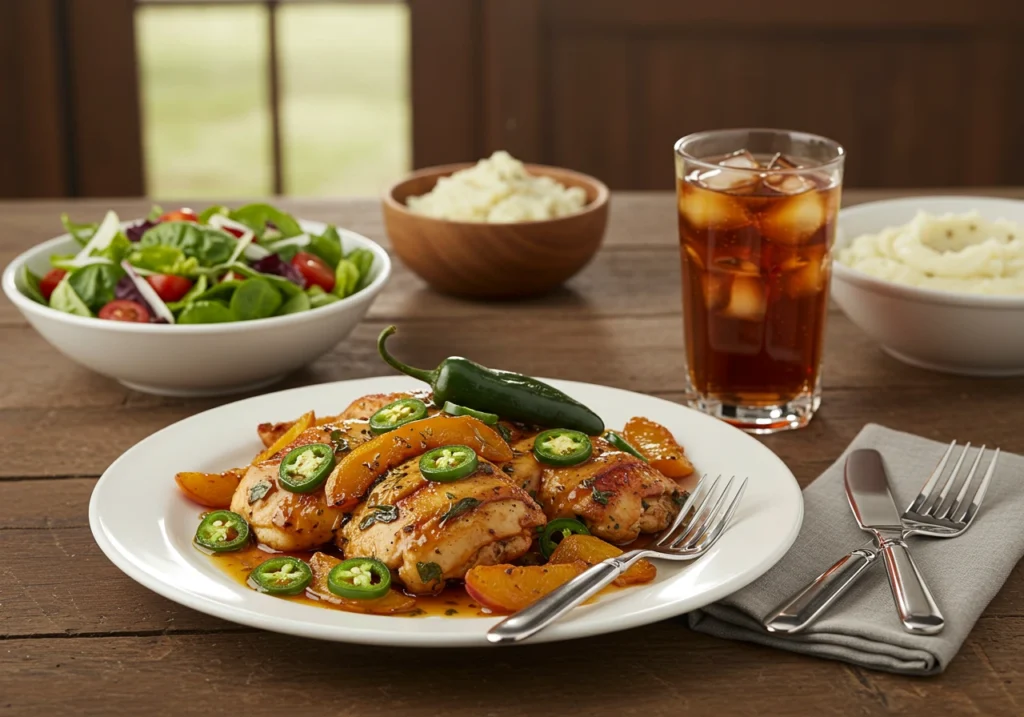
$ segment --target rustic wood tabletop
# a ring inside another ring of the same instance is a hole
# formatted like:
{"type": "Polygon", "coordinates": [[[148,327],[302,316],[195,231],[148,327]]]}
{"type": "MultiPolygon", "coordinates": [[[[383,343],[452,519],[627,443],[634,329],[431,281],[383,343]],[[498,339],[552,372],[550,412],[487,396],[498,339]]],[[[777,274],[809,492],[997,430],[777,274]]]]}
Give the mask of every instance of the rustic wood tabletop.
{"type": "MultiPolygon", "coordinates": [[[[140,394],[79,367],[52,349],[6,300],[0,304],[0,712],[11,714],[179,714],[187,711],[277,716],[289,712],[359,715],[453,716],[579,714],[583,715],[774,714],[1022,714],[1024,705],[1024,569],[1016,568],[945,674],[934,678],[901,677],[692,633],[682,617],[629,631],[573,642],[488,650],[433,650],[377,648],[320,642],[240,627],[179,606],[130,581],[103,556],[89,534],[87,503],[98,476],[127,448],[166,425],[232,399],[169,399],[140,394]]],[[[395,351],[429,366],[453,352],[519,372],[598,383],[680,400],[683,388],[680,290],[673,197],[664,193],[615,194],[606,244],[589,267],[554,296],[518,303],[470,303],[436,295],[400,265],[365,320],[345,342],[276,388],[384,374],[372,342],[384,324],[401,323],[395,351]]],[[[942,440],[976,440],[1017,452],[1024,451],[1019,405],[1024,379],[984,380],[946,376],[904,366],[885,355],[836,310],[827,331],[823,408],[807,429],[764,439],[805,485],[827,467],[868,421],[942,440]]],[[[85,221],[112,207],[124,218],[147,213],[145,200],[85,201],[0,202],[0,266],[31,246],[59,233],[61,210],[85,221]]],[[[329,201],[280,200],[295,215],[342,224],[387,245],[376,199],[329,201]]],[[[847,191],[846,204],[907,193],[847,191]]],[[[153,480],[169,480],[175,468],[154,466],[153,480]]],[[[976,192],[1024,197],[1024,189],[976,192]]]]}

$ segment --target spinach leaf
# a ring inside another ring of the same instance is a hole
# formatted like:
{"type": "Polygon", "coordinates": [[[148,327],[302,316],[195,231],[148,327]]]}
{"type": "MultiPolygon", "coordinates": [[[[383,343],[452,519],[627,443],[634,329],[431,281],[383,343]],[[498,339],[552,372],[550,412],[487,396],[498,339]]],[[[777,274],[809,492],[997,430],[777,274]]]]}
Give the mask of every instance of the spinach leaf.
{"type": "Polygon", "coordinates": [[[135,248],[131,241],[122,233],[119,232],[104,249],[94,252],[94,256],[105,258],[110,260],[116,264],[120,264],[121,261],[128,257],[135,248]]]}
{"type": "Polygon", "coordinates": [[[304,291],[301,287],[284,277],[272,274],[265,274],[240,263],[236,263],[227,267],[233,272],[248,278],[257,278],[268,282],[280,292],[286,298],[290,298],[296,294],[304,291]]]}
{"type": "Polygon", "coordinates": [[[258,237],[262,237],[266,230],[266,226],[268,221],[273,223],[285,238],[299,235],[303,232],[297,221],[290,215],[266,204],[257,203],[244,206],[230,212],[229,218],[245,225],[252,229],[258,237]]]}
{"type": "Polygon", "coordinates": [[[307,251],[317,256],[325,261],[332,269],[336,268],[338,263],[342,257],[342,247],[340,237],[337,231],[333,225],[329,225],[322,236],[311,235],[307,251]]]}
{"type": "Polygon", "coordinates": [[[199,298],[208,289],[208,279],[206,275],[200,275],[188,292],[178,301],[168,303],[167,306],[172,312],[178,312],[191,304],[199,298]]]}
{"type": "Polygon", "coordinates": [[[79,243],[84,246],[93,236],[99,227],[98,223],[73,223],[65,212],[61,214],[61,222],[68,233],[79,243]]]}
{"type": "Polygon", "coordinates": [[[283,302],[281,294],[267,281],[261,278],[252,278],[244,281],[237,288],[231,298],[230,308],[236,319],[244,321],[270,317],[280,308],[283,302]]]}
{"type": "Polygon", "coordinates": [[[443,525],[447,521],[465,513],[475,508],[482,503],[480,500],[470,497],[466,497],[453,504],[441,517],[440,523],[443,525]]]}
{"type": "Polygon", "coordinates": [[[158,222],[160,217],[164,212],[163,208],[159,205],[154,204],[151,208],[145,219],[152,222],[158,222]]]}
{"type": "Polygon", "coordinates": [[[354,293],[360,277],[358,268],[353,262],[347,259],[343,259],[339,261],[336,270],[336,282],[333,293],[340,298],[344,298],[354,293]]]}
{"type": "Polygon", "coordinates": [[[340,298],[334,294],[325,292],[320,286],[312,286],[307,292],[310,302],[310,307],[313,309],[321,307],[340,300],[340,298]],[[314,289],[319,290],[314,292],[314,289]]]}
{"type": "Polygon", "coordinates": [[[215,215],[223,215],[228,216],[231,212],[230,208],[222,205],[213,205],[202,211],[198,216],[199,222],[202,224],[208,224],[210,219],[215,215]]]}
{"type": "Polygon", "coordinates": [[[216,228],[206,227],[190,222],[165,222],[148,229],[139,242],[142,247],[163,245],[179,249],[188,257],[194,257],[201,266],[209,267],[228,262],[236,246],[236,239],[231,235],[216,228]]]}
{"type": "Polygon", "coordinates": [[[303,292],[297,294],[286,301],[277,312],[278,316],[310,310],[311,306],[309,297],[303,292]]]}
{"type": "Polygon", "coordinates": [[[20,293],[40,304],[47,305],[47,301],[42,294],[40,288],[40,278],[31,272],[24,263],[19,269],[15,276],[15,283],[16,287],[20,293]]]}
{"type": "Polygon", "coordinates": [[[290,263],[301,249],[301,247],[294,245],[286,245],[274,250],[275,252],[283,262],[290,263]]]}
{"type": "Polygon", "coordinates": [[[200,301],[213,300],[221,301],[229,303],[236,289],[243,283],[241,280],[229,279],[218,283],[207,289],[200,295],[195,298],[200,301]]]}
{"type": "Polygon", "coordinates": [[[376,505],[371,508],[371,512],[364,517],[359,526],[361,530],[365,530],[375,523],[390,523],[395,521],[399,516],[399,512],[397,506],[387,505],[376,505]]]}
{"type": "Polygon", "coordinates": [[[203,301],[197,300],[184,308],[177,319],[177,324],[203,324],[229,322],[236,318],[226,304],[218,301],[203,301]]]}
{"type": "Polygon", "coordinates": [[[115,298],[115,288],[118,282],[125,272],[118,266],[107,264],[93,264],[74,271],[67,276],[68,284],[85,305],[94,313],[115,298]]]}
{"type": "Polygon", "coordinates": [[[140,246],[129,254],[129,261],[133,266],[162,274],[171,274],[187,276],[195,273],[199,263],[195,257],[186,257],[184,252],[179,248],[167,245],[140,246]]]}
{"type": "Polygon", "coordinates": [[[80,316],[89,317],[94,316],[88,307],[76,293],[69,281],[69,274],[57,285],[52,294],[50,300],[50,307],[68,313],[80,316]]]}
{"type": "Polygon", "coordinates": [[[362,248],[358,248],[349,253],[346,259],[352,262],[357,267],[359,274],[359,278],[351,293],[363,288],[371,282],[370,271],[373,264],[374,258],[373,254],[370,250],[362,248]]]}
{"type": "Polygon", "coordinates": [[[441,568],[438,563],[432,562],[417,562],[417,571],[422,582],[429,583],[442,580],[443,573],[441,568]]]}

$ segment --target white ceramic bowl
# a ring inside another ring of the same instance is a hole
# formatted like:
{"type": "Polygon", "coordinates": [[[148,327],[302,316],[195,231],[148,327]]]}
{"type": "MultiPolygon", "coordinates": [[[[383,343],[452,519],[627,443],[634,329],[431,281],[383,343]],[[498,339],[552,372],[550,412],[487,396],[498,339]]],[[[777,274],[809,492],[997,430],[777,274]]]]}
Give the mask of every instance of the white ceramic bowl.
{"type": "MultiPolygon", "coordinates": [[[[39,276],[49,270],[49,255],[77,251],[79,245],[67,234],[38,245],[17,257],[5,270],[2,277],[3,290],[28,321],[54,347],[73,361],[139,391],[171,396],[211,396],[241,392],[266,386],[320,357],[348,335],[361,320],[391,274],[391,263],[386,251],[368,238],[339,228],[345,252],[362,247],[373,252],[372,282],[365,289],[347,298],[310,311],[251,321],[201,325],[136,324],[81,317],[48,308],[22,295],[15,286],[15,274],[24,263],[39,276]]],[[[299,222],[305,230],[321,234],[327,228],[321,223],[303,220],[299,222]]]]}
{"type": "MultiPolygon", "coordinates": [[[[904,362],[915,366],[949,373],[977,376],[1001,376],[1024,375],[1024,297],[975,295],[918,288],[881,280],[834,261],[832,296],[852,322],[880,343],[884,351],[904,362]]],[[[987,219],[1003,218],[1024,226],[1024,201],[982,197],[940,196],[895,199],[853,206],[840,212],[835,252],[860,235],[909,222],[920,209],[935,214],[977,211],[987,219]]]]}

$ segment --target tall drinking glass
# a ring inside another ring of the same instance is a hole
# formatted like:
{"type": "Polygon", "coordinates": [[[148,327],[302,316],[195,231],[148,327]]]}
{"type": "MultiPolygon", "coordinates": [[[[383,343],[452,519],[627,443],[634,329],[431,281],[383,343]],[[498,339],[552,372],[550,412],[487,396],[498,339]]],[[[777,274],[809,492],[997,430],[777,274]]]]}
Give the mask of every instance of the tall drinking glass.
{"type": "Polygon", "coordinates": [[[834,235],[842,185],[844,149],[834,141],[806,133],[768,129],[737,129],[697,133],[680,139],[675,146],[683,290],[685,353],[690,405],[751,432],[768,433],[805,426],[820,405],[822,344],[827,311],[834,235]]]}

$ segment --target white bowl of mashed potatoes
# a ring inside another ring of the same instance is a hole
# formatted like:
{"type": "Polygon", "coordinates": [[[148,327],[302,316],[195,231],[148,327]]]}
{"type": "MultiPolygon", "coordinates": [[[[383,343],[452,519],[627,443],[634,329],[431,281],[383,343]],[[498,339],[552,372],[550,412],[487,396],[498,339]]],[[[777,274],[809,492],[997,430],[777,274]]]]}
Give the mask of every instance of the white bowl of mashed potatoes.
{"type": "Polygon", "coordinates": [[[912,365],[942,372],[978,376],[1024,375],[1024,201],[981,197],[955,196],[906,198],[857,205],[840,211],[831,294],[847,316],[895,358],[912,365]]]}
{"type": "Polygon", "coordinates": [[[599,248],[607,225],[609,192],[606,186],[595,178],[568,169],[520,163],[505,152],[499,152],[474,164],[449,165],[421,170],[394,185],[383,197],[384,220],[391,246],[402,262],[439,292],[470,298],[519,298],[546,293],[566,282],[590,261],[599,248]]]}

